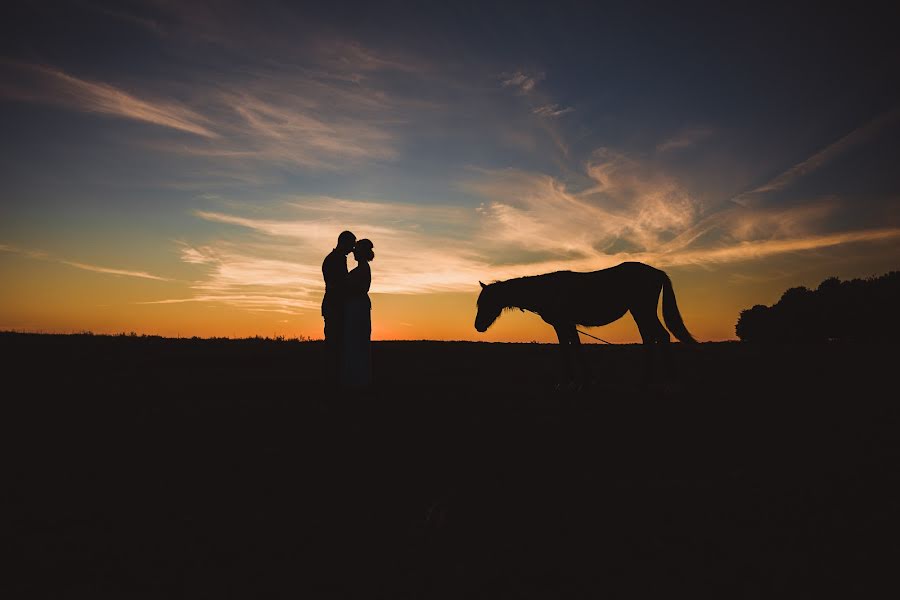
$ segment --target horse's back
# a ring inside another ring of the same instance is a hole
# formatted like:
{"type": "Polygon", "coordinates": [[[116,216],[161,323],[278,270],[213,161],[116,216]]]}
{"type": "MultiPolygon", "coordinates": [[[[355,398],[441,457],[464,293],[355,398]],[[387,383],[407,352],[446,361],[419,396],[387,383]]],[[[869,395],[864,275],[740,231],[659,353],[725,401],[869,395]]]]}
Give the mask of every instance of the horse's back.
{"type": "Polygon", "coordinates": [[[654,284],[661,281],[661,276],[666,275],[663,271],[641,262],[632,261],[621,263],[612,267],[589,272],[571,271],[559,271],[546,274],[542,276],[548,284],[558,288],[568,288],[574,290],[583,290],[587,288],[594,288],[609,293],[617,289],[629,289],[636,286],[641,287],[648,284],[654,284]]]}
{"type": "Polygon", "coordinates": [[[604,285],[620,286],[649,281],[657,281],[664,272],[644,263],[633,261],[629,261],[607,268],[594,271],[584,272],[562,271],[550,274],[560,276],[560,280],[588,282],[604,285]]]}
{"type": "Polygon", "coordinates": [[[635,261],[626,261],[612,267],[590,272],[586,274],[597,275],[623,275],[652,274],[661,273],[662,271],[644,263],[635,261]]]}

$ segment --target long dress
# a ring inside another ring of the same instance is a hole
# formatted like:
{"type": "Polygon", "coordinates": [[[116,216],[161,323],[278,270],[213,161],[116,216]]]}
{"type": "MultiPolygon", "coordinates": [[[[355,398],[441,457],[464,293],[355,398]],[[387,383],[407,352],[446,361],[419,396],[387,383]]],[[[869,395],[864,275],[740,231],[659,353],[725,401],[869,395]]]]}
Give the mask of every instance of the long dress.
{"type": "Polygon", "coordinates": [[[368,294],[371,282],[371,271],[368,263],[363,261],[348,274],[345,311],[343,355],[341,374],[341,383],[348,387],[363,387],[369,385],[372,379],[371,352],[371,304],[368,294]]]}

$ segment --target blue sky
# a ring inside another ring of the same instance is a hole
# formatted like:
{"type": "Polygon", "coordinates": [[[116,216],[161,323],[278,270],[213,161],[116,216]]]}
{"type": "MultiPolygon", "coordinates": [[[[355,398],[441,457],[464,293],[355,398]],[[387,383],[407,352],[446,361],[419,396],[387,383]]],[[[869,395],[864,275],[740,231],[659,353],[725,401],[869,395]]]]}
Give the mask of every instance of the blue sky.
{"type": "MultiPolygon", "coordinates": [[[[740,12],[703,6],[451,3],[423,10],[392,3],[316,5],[314,9],[283,3],[98,2],[36,3],[10,9],[0,44],[0,217],[0,267],[17,288],[0,308],[0,326],[40,329],[44,318],[23,308],[34,290],[27,273],[50,264],[88,278],[106,278],[97,290],[141,284],[119,305],[162,331],[172,314],[147,315],[152,308],[226,308],[259,324],[314,335],[321,288],[319,263],[343,227],[376,242],[375,293],[392,319],[416,297],[416,333],[428,338],[429,312],[452,312],[459,325],[434,336],[472,337],[468,304],[478,282],[561,269],[590,270],[638,259],[665,268],[698,308],[693,313],[710,337],[728,338],[739,308],[774,300],[783,288],[824,278],[872,275],[896,267],[900,234],[900,143],[900,53],[887,16],[872,9],[833,11],[815,7],[743,7],[740,12]],[[719,305],[708,291],[722,287],[719,305]]],[[[73,318],[97,326],[89,306],[110,305],[98,299],[73,318]]],[[[384,323],[383,336],[400,337],[399,321],[384,323]]],[[[529,323],[517,321],[523,336],[533,336],[529,323]]],[[[516,328],[495,335],[517,338],[516,328]]]]}

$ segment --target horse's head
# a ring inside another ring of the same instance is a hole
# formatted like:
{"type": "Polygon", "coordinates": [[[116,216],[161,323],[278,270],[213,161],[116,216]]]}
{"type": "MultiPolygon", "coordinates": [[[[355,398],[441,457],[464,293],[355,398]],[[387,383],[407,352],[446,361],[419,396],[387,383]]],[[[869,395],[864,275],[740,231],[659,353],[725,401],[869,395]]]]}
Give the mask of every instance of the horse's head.
{"type": "Polygon", "coordinates": [[[485,332],[494,322],[499,316],[503,308],[503,305],[498,295],[499,291],[496,284],[487,285],[479,281],[482,290],[477,301],[477,312],[475,320],[475,329],[481,333],[485,332]]]}

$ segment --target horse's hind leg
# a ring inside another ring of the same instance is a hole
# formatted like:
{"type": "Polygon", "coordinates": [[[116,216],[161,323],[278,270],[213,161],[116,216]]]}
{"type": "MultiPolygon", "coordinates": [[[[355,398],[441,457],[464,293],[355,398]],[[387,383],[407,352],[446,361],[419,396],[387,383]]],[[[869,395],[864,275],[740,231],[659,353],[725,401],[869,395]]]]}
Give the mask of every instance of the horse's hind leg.
{"type": "Polygon", "coordinates": [[[638,327],[645,350],[645,381],[650,381],[656,376],[656,358],[657,350],[662,350],[664,355],[665,367],[667,371],[667,377],[670,373],[670,360],[669,353],[670,335],[661,323],[656,313],[656,305],[648,304],[631,308],[632,315],[638,327]]]}
{"type": "Polygon", "coordinates": [[[577,333],[574,326],[568,325],[553,325],[559,339],[561,364],[561,369],[565,383],[570,383],[574,381],[573,368],[573,353],[576,349],[573,340],[577,343],[577,333]]]}

